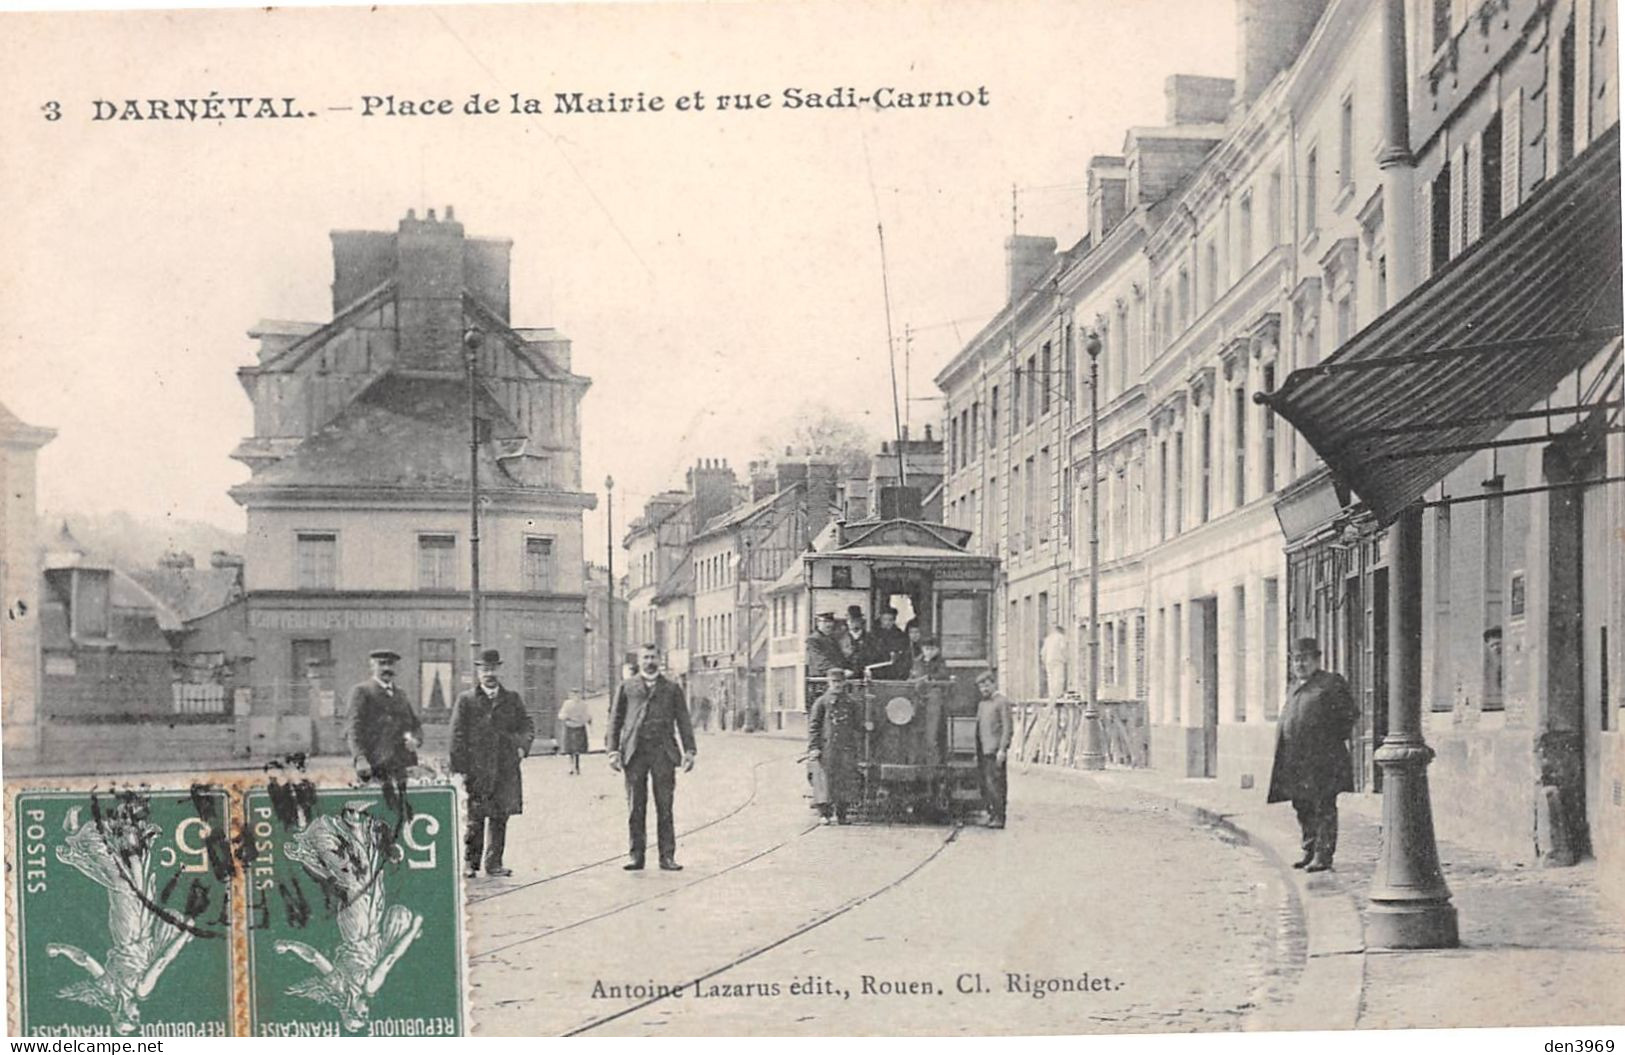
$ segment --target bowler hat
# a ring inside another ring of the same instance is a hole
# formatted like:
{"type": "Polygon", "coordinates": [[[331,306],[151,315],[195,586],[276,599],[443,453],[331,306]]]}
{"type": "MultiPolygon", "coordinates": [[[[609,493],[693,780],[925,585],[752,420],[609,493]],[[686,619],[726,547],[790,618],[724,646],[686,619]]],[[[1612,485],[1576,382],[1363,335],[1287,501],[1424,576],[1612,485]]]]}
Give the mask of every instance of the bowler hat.
{"type": "Polygon", "coordinates": [[[848,605],[847,612],[849,616],[863,616],[864,612],[861,606],[856,604],[848,605]]]}
{"type": "Polygon", "coordinates": [[[835,618],[834,612],[821,612],[816,614],[816,620],[822,621],[827,620],[833,621],[835,618]]]}
{"type": "Polygon", "coordinates": [[[485,649],[480,654],[476,664],[483,666],[501,666],[501,658],[499,650],[495,649],[485,649]]]}
{"type": "Polygon", "coordinates": [[[1304,637],[1296,640],[1293,645],[1291,651],[1293,655],[1305,655],[1320,656],[1321,652],[1318,640],[1313,637],[1304,637]]]}
{"type": "Polygon", "coordinates": [[[398,661],[402,658],[399,653],[391,649],[385,648],[372,650],[369,654],[369,659],[380,660],[398,661]]]}
{"type": "Polygon", "coordinates": [[[848,673],[842,668],[832,668],[826,672],[827,679],[831,681],[845,681],[848,673]]]}

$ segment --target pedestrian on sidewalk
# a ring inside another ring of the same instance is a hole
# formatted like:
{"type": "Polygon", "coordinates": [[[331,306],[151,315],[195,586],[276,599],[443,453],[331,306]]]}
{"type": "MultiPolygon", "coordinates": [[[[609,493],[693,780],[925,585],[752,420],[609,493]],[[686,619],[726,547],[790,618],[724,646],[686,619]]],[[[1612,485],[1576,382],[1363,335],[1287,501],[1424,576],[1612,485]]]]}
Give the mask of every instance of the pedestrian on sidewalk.
{"type": "Polygon", "coordinates": [[[1347,682],[1340,674],[1320,669],[1320,650],[1317,639],[1306,637],[1295,642],[1289,659],[1295,682],[1278,721],[1278,736],[1267,802],[1291,801],[1302,830],[1303,857],[1293,865],[1317,873],[1332,868],[1338,833],[1337,794],[1354,790],[1349,738],[1360,715],[1347,682]]]}
{"type": "Polygon", "coordinates": [[[371,678],[351,688],[348,702],[346,737],[358,778],[363,782],[376,781],[392,787],[404,782],[407,771],[418,764],[416,749],[421,745],[422,731],[421,721],[404,694],[395,684],[395,665],[402,657],[393,649],[379,648],[369,654],[371,678]]]}
{"type": "Polygon", "coordinates": [[[1007,809],[1007,761],[1013,735],[1013,725],[1010,700],[998,691],[996,673],[990,669],[978,676],[977,684],[981,694],[977,715],[976,742],[980,782],[988,814],[987,827],[998,829],[1005,828],[1007,809]]]}
{"type": "Polygon", "coordinates": [[[814,803],[825,823],[847,824],[849,808],[861,799],[861,777],[859,766],[861,716],[858,703],[847,692],[846,671],[836,668],[828,672],[828,689],[815,700],[808,717],[808,759],[813,779],[814,803]]]}
{"type": "Polygon", "coordinates": [[[660,672],[659,651],[651,643],[640,648],[638,674],[620,685],[612,707],[607,745],[611,769],[624,774],[629,810],[629,861],[623,868],[631,872],[645,868],[647,830],[646,814],[649,789],[652,784],[657,812],[657,840],[660,868],[669,872],[683,869],[675,860],[676,841],[673,808],[677,764],[681,762],[684,773],[693,770],[696,754],[695,740],[683,690],[660,672]]]}
{"type": "Polygon", "coordinates": [[[496,648],[482,651],[476,663],[477,686],[460,694],[452,708],[450,770],[463,776],[468,800],[468,816],[465,829],[465,876],[476,877],[482,862],[488,876],[501,877],[514,874],[503,862],[509,816],[523,812],[521,761],[527,756],[534,738],[534,725],[519,695],[500,683],[501,656],[496,648]]]}
{"type": "Polygon", "coordinates": [[[576,693],[570,693],[559,715],[563,728],[563,752],[569,756],[571,762],[570,775],[580,775],[580,756],[589,750],[589,730],[592,720],[590,711],[584,699],[576,693]]]}

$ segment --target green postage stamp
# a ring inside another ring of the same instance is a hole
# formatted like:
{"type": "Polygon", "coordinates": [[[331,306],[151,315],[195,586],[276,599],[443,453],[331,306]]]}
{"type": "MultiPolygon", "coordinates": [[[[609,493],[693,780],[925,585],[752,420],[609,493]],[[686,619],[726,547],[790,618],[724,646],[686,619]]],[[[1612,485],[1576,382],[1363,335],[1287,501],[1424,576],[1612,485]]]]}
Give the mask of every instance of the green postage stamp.
{"type": "Polygon", "coordinates": [[[249,790],[244,801],[246,822],[241,853],[247,886],[248,1031],[254,1036],[453,1036],[465,1033],[463,936],[456,789],[444,786],[318,790],[307,782],[249,790]]]}
{"type": "Polygon", "coordinates": [[[234,870],[227,830],[228,799],[224,789],[202,786],[184,790],[21,791],[13,800],[13,872],[16,937],[16,1027],[24,1036],[231,1036],[234,1001],[231,886],[234,870]]]}

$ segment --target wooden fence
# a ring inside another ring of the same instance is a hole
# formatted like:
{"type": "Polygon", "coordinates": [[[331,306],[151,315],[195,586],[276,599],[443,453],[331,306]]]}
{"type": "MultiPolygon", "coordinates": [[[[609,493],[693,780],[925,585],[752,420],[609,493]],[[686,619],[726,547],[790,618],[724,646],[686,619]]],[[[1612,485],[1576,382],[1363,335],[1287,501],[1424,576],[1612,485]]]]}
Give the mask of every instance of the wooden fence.
{"type": "MultiPolygon", "coordinates": [[[[1013,704],[1014,730],[1011,753],[1015,760],[1074,768],[1081,765],[1084,748],[1082,727],[1085,704],[1080,700],[1065,699],[1057,701],[1022,701],[1013,704]]],[[[1101,700],[1098,705],[1105,759],[1109,765],[1139,768],[1149,765],[1149,736],[1144,702],[1136,700],[1101,700]]]]}

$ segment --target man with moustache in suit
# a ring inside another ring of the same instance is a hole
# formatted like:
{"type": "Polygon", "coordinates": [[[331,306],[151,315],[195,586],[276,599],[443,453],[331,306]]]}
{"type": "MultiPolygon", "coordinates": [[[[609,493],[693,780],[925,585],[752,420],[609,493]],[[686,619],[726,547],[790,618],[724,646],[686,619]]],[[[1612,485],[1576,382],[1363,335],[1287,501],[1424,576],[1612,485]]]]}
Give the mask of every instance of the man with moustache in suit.
{"type": "Polygon", "coordinates": [[[395,666],[401,656],[393,649],[383,648],[370,652],[371,678],[350,690],[347,715],[347,740],[357,775],[363,782],[378,781],[387,785],[404,781],[407,770],[418,764],[416,750],[421,744],[422,728],[420,719],[395,683],[395,666]]]}
{"type": "Polygon", "coordinates": [[[683,869],[675,860],[676,843],[673,808],[677,764],[681,763],[684,772],[692,771],[697,750],[683,690],[660,673],[659,651],[650,643],[640,649],[637,676],[622,683],[612,706],[607,743],[611,768],[624,774],[629,810],[629,861],[623,869],[634,872],[645,868],[646,844],[646,813],[649,790],[652,785],[656,806],[659,867],[669,872],[683,869]]]}

